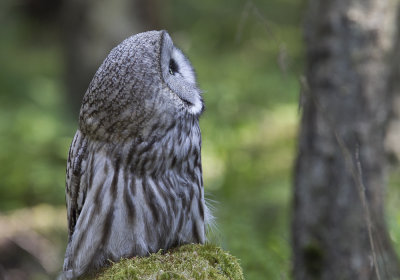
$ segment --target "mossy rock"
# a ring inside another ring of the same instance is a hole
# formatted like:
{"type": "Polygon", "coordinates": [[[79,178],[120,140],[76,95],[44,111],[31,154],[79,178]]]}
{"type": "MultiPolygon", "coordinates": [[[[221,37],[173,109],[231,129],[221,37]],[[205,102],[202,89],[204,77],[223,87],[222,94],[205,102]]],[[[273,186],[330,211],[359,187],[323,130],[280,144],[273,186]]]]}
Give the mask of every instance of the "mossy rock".
{"type": "Polygon", "coordinates": [[[236,258],[220,248],[209,244],[205,245],[189,244],[164,252],[159,252],[146,257],[137,257],[129,259],[123,259],[119,262],[112,265],[91,278],[84,278],[87,280],[104,280],[108,279],[119,280],[125,279],[134,280],[167,280],[171,279],[184,280],[188,279],[193,280],[205,279],[228,280],[244,279],[242,270],[236,258]]]}

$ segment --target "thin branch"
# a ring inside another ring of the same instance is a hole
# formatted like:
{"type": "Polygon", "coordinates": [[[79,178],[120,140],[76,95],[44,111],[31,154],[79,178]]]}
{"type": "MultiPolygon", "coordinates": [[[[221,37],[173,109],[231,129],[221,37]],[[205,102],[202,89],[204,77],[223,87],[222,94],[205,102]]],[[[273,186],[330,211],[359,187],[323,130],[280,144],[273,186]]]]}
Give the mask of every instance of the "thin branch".
{"type": "Polygon", "coordinates": [[[363,208],[366,214],[365,217],[368,229],[369,242],[370,242],[374,264],[376,269],[375,269],[378,280],[380,280],[381,279],[378,266],[377,263],[377,259],[376,255],[375,246],[372,234],[372,225],[370,211],[368,202],[366,198],[366,190],[365,185],[362,178],[362,168],[360,159],[359,154],[359,146],[357,145],[355,154],[357,166],[357,174],[354,174],[353,176],[358,174],[358,178],[357,183],[358,189],[361,199],[363,206],[363,208]]]}
{"type": "Polygon", "coordinates": [[[247,0],[244,6],[239,22],[235,38],[235,43],[239,43],[242,37],[245,23],[251,12],[260,22],[261,22],[266,32],[276,45],[278,48],[281,44],[282,45],[277,38],[274,32],[272,31],[271,24],[262,13],[252,0],[247,0]]]}
{"type": "Polygon", "coordinates": [[[240,42],[242,37],[243,33],[244,26],[246,21],[249,16],[250,10],[251,10],[251,6],[252,4],[250,0],[246,1],[246,2],[241,15],[237,30],[235,38],[235,42],[238,43],[240,42]]]}
{"type": "Polygon", "coordinates": [[[243,8],[238,25],[237,30],[235,37],[235,43],[237,44],[242,40],[245,24],[250,15],[251,14],[255,16],[261,23],[267,34],[269,38],[271,38],[274,45],[278,50],[278,54],[277,59],[278,65],[281,71],[286,77],[289,64],[289,56],[287,51],[286,46],[282,41],[278,39],[271,26],[271,22],[267,20],[260,10],[254,3],[252,0],[247,0],[243,8]]]}

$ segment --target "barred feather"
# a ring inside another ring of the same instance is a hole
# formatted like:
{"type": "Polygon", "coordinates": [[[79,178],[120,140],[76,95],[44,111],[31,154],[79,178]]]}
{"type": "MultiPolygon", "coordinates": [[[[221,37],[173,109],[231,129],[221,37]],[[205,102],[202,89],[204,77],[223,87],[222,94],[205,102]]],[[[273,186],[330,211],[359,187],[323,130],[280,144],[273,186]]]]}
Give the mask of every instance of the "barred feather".
{"type": "MultiPolygon", "coordinates": [[[[184,107],[189,105],[173,97],[175,112],[159,108],[170,103],[166,97],[148,97],[142,102],[130,100],[132,93],[144,88],[135,82],[117,83],[123,90],[112,90],[105,96],[98,94],[99,88],[107,91],[109,71],[104,73],[104,69],[114,69],[106,59],[93,80],[83,102],[81,113],[80,126],[70,147],[66,180],[66,195],[69,231],[69,239],[64,262],[64,274],[67,279],[72,279],[106,264],[107,260],[117,261],[123,257],[142,256],[156,251],[187,243],[205,243],[205,224],[210,215],[204,201],[201,161],[201,137],[198,119],[200,112],[193,114],[193,108],[189,110],[184,107]],[[135,113],[126,113],[127,104],[136,104],[135,113]],[[150,113],[142,113],[147,108],[151,108],[150,113]]],[[[139,49],[136,40],[155,36],[161,43],[151,45],[162,52],[163,41],[168,36],[165,32],[153,33],[148,32],[145,37],[136,37],[116,48],[108,55],[115,61],[118,57],[135,56],[130,51],[139,49]]],[[[161,83],[151,90],[157,94],[163,91],[168,93],[172,90],[161,83]]],[[[134,78],[139,76],[134,72],[134,78]]],[[[145,89],[150,90],[148,84],[145,89]]]]}

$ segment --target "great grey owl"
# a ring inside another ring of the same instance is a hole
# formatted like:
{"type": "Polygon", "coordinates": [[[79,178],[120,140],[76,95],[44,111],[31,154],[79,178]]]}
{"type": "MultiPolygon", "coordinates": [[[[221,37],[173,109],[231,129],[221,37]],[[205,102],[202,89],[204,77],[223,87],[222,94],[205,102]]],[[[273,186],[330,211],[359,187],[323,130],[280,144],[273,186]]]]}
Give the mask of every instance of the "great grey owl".
{"type": "Polygon", "coordinates": [[[73,279],[105,264],[107,260],[118,261],[121,257],[143,256],[156,251],[187,243],[205,243],[205,225],[210,216],[204,200],[201,159],[201,137],[199,125],[199,117],[204,109],[201,93],[196,84],[193,68],[183,54],[174,44],[166,31],[149,31],[132,36],[113,49],[97,71],[84,97],[80,113],[79,126],[70,148],[66,176],[66,195],[69,235],[63,269],[65,278],[73,279]]]}

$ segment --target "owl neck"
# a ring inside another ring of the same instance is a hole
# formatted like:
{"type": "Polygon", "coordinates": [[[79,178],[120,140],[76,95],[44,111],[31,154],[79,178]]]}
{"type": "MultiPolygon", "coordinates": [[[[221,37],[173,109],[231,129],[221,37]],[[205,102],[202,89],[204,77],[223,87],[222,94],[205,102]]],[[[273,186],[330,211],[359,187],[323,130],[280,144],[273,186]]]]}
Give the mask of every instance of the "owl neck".
{"type": "Polygon", "coordinates": [[[167,174],[171,171],[179,173],[184,177],[198,177],[194,175],[201,173],[201,135],[198,121],[195,117],[190,120],[178,120],[168,124],[162,124],[152,127],[151,131],[145,139],[141,137],[126,140],[122,143],[107,144],[103,145],[103,151],[105,151],[108,157],[120,162],[124,167],[129,169],[130,173],[142,176],[148,175],[154,178],[167,174]]]}

